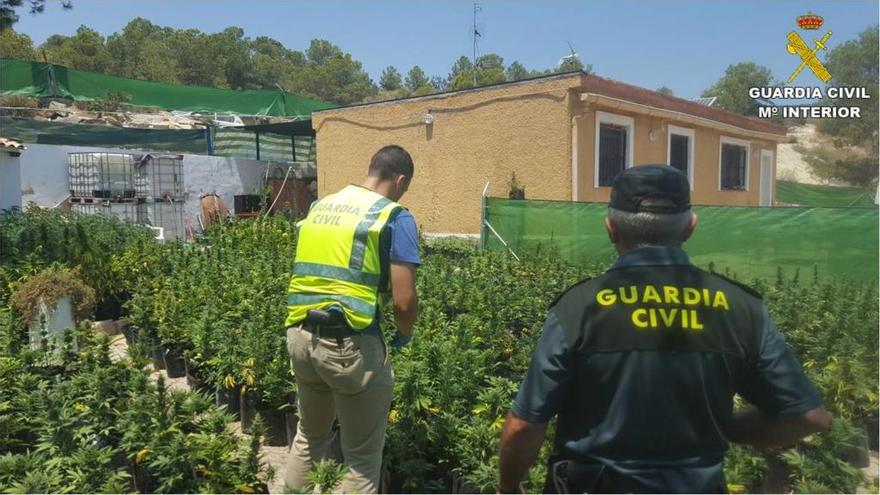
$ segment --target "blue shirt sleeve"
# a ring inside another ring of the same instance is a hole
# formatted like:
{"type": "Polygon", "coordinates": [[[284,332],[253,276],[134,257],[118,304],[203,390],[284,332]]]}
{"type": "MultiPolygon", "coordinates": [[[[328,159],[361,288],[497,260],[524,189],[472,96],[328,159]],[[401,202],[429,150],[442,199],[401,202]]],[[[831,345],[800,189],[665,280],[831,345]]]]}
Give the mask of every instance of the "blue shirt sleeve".
{"type": "Polygon", "coordinates": [[[530,423],[539,424],[548,422],[557,412],[571,382],[572,372],[572,356],[562,328],[555,313],[551,311],[548,315],[541,336],[533,353],[529,369],[511,409],[516,416],[530,423]]]}
{"type": "Polygon", "coordinates": [[[756,406],[766,415],[772,417],[783,415],[799,415],[822,405],[821,396],[805,374],[802,367],[785,342],[784,338],[772,322],[766,308],[764,308],[764,326],[758,359],[753,368],[747,375],[740,392],[745,399],[756,406]]]}
{"type": "Polygon", "coordinates": [[[408,263],[416,265],[420,265],[420,258],[418,234],[416,223],[414,217],[407,211],[403,209],[389,225],[391,232],[391,241],[390,260],[393,262],[408,263]]]}

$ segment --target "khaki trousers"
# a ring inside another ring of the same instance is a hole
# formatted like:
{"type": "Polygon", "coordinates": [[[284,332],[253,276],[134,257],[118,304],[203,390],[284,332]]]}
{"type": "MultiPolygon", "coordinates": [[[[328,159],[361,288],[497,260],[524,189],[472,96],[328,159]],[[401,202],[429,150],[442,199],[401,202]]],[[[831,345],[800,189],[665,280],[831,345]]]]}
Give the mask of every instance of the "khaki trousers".
{"type": "Polygon", "coordinates": [[[391,403],[394,379],[389,355],[383,338],[372,335],[356,335],[342,339],[322,338],[297,326],[287,329],[287,347],[298,388],[298,407],[299,421],[295,438],[288,456],[285,483],[295,488],[305,487],[308,483],[307,477],[315,462],[324,458],[334,420],[338,418],[344,463],[349,469],[339,488],[344,493],[378,493],[386,426],[391,403]]]}

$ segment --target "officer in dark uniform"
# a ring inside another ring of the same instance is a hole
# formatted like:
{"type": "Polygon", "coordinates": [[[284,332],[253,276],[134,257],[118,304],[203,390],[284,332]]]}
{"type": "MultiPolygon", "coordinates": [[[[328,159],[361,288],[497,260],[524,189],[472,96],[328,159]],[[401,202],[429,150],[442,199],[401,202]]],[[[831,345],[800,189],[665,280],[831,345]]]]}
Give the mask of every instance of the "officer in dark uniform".
{"type": "Polygon", "coordinates": [[[831,419],[818,394],[772,322],[759,294],[739,283],[693,266],[681,246],[695,230],[696,216],[691,211],[687,177],[675,168],[665,165],[641,165],[626,170],[614,180],[605,228],[620,257],[604,275],[575,284],[552,303],[528,372],[503,429],[500,450],[500,493],[520,491],[520,482],[535,461],[550,418],[559,416],[545,491],[551,493],[726,492],[722,463],[729,441],[765,448],[789,446],[811,433],[828,430],[831,419]],[[739,394],[756,408],[733,413],[734,394],[739,394]]]}

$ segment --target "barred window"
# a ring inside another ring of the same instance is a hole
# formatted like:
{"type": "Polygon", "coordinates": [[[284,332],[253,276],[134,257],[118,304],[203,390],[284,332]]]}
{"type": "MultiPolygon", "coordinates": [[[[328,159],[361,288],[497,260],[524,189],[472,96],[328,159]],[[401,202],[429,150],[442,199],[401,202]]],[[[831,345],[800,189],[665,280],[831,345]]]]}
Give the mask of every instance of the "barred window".
{"type": "Polygon", "coordinates": [[[720,185],[722,190],[746,190],[747,156],[747,147],[741,145],[726,143],[722,143],[721,148],[721,183],[720,185]]]}
{"type": "Polygon", "coordinates": [[[627,151],[628,127],[606,123],[600,123],[599,150],[599,163],[598,186],[610,186],[614,178],[626,168],[627,158],[627,151]]]}

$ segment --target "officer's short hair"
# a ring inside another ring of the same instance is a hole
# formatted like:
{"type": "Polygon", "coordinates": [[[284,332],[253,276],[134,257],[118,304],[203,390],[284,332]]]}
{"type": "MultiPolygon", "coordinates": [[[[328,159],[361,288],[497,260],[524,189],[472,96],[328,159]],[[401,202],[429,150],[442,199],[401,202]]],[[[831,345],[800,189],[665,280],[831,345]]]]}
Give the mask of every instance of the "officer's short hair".
{"type": "Polygon", "coordinates": [[[414,172],[414,167],[412,159],[408,152],[401,147],[396,145],[390,145],[382,148],[374,154],[371,160],[369,171],[369,176],[376,177],[382,180],[392,180],[399,174],[405,175],[408,181],[412,179],[414,172]]]}
{"type": "MultiPolygon", "coordinates": [[[[683,235],[690,221],[692,213],[690,210],[677,213],[628,212],[609,207],[608,212],[608,218],[615,228],[622,244],[633,247],[652,246],[678,246],[682,244],[683,235]]],[[[644,199],[641,204],[645,206],[665,207],[671,205],[672,201],[665,198],[659,197],[644,199]]]]}

